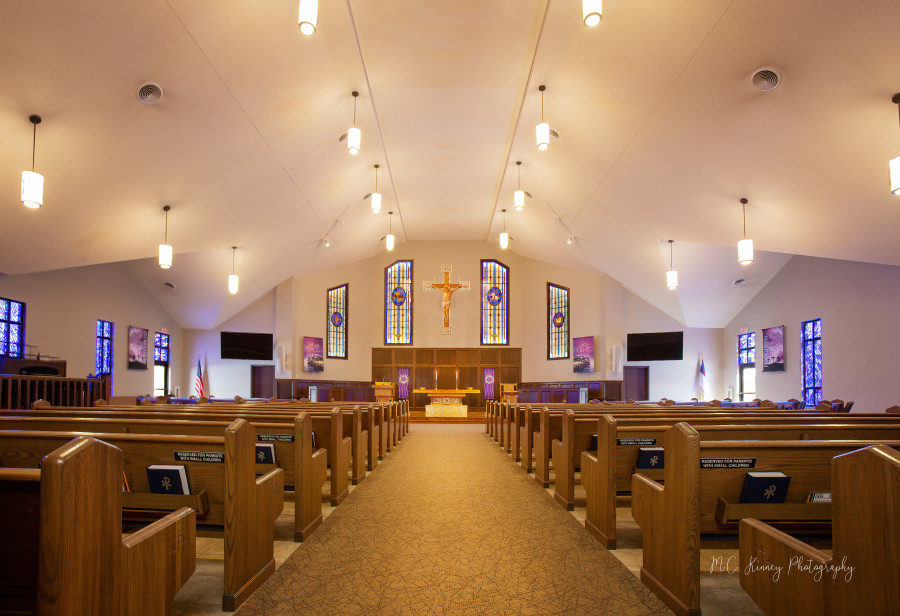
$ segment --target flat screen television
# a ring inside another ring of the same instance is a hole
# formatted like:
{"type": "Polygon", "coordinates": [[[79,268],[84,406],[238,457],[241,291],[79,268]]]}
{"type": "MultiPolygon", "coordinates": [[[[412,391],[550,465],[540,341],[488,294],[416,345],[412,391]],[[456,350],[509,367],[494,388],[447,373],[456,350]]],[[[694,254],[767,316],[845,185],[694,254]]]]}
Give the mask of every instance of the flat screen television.
{"type": "Polygon", "coordinates": [[[648,361],[683,360],[683,331],[674,332],[636,333],[627,334],[627,361],[648,361]]]}
{"type": "Polygon", "coordinates": [[[230,359],[273,360],[273,334],[259,333],[232,332],[221,331],[221,359],[230,359]]]}

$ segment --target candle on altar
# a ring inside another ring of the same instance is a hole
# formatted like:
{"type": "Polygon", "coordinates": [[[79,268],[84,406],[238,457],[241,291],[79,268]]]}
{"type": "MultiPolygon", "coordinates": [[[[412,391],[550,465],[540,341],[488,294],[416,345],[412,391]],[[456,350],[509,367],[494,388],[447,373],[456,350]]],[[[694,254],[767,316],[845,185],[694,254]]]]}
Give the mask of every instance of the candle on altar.
{"type": "Polygon", "coordinates": [[[459,376],[458,367],[456,370],[456,385],[455,387],[458,391],[459,387],[459,376]]]}
{"type": "Polygon", "coordinates": [[[437,389],[437,369],[435,369],[434,374],[434,389],[437,389]]]}

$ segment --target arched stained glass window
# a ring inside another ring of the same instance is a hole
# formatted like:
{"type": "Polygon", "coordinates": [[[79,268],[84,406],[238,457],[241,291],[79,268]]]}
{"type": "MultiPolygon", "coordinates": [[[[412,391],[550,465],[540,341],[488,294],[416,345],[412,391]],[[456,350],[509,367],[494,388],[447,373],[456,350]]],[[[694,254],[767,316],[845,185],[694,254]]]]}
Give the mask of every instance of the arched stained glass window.
{"type": "Polygon", "coordinates": [[[329,289],[327,293],[327,321],[326,325],[327,337],[326,358],[348,359],[348,283],[343,285],[329,289]]]}
{"type": "Polygon", "coordinates": [[[481,260],[481,289],[482,295],[481,308],[481,345],[509,345],[509,317],[508,308],[509,278],[509,268],[498,261],[492,260],[481,260]]]}
{"type": "Polygon", "coordinates": [[[397,261],[385,269],[385,345],[412,344],[412,303],[413,261],[397,261]]]}
{"type": "Polygon", "coordinates": [[[569,288],[548,283],[548,359],[564,359],[570,357],[569,344],[569,288]]]}

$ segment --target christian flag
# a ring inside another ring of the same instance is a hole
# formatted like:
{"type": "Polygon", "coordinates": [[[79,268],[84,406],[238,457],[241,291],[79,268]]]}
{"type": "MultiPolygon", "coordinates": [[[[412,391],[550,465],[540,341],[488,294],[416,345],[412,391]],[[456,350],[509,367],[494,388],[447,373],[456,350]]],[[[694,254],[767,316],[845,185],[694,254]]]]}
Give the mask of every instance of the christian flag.
{"type": "Polygon", "coordinates": [[[702,354],[701,353],[700,360],[698,370],[698,377],[699,399],[704,401],[705,397],[706,381],[707,374],[702,354]]]}
{"type": "Polygon", "coordinates": [[[194,385],[194,391],[197,398],[200,398],[204,396],[203,378],[202,375],[200,360],[198,355],[198,365],[194,385]]]}

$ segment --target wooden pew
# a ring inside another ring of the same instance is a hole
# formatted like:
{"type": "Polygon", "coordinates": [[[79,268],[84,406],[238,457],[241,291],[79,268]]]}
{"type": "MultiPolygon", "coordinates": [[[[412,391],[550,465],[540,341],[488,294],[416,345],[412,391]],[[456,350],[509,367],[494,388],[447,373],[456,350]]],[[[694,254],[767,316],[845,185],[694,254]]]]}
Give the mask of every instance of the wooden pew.
{"type": "MultiPolygon", "coordinates": [[[[665,432],[678,420],[666,422],[656,418],[660,425],[629,426],[627,418],[619,421],[610,414],[595,420],[575,420],[576,445],[581,435],[582,448],[590,435],[581,431],[595,431],[598,449],[594,451],[581,451],[581,481],[587,496],[585,526],[607,549],[616,549],[616,494],[631,489],[631,475],[636,471],[652,479],[662,479],[663,470],[635,469],[641,443],[662,444],[665,432]],[[619,439],[633,444],[620,443],[619,439]]],[[[866,421],[856,423],[844,415],[840,423],[806,423],[799,419],[731,418],[717,425],[714,419],[693,420],[689,423],[701,436],[703,440],[860,440],[900,440],[900,422],[875,423],[866,421]]],[[[557,468],[558,477],[563,473],[557,468]]]]}
{"type": "MultiPolygon", "coordinates": [[[[255,454],[256,432],[247,421],[238,418],[226,428],[223,437],[98,433],[91,435],[120,448],[124,455],[125,471],[132,489],[144,493],[143,498],[155,498],[196,501],[205,489],[210,509],[205,516],[198,516],[198,523],[223,525],[225,538],[223,610],[234,611],[274,570],[273,544],[275,520],[283,508],[283,469],[274,469],[257,478],[255,454]],[[176,463],[185,465],[193,496],[150,495],[145,467],[155,463],[176,463]],[[191,457],[206,457],[206,462],[176,459],[173,451],[189,452],[191,457]]],[[[12,431],[0,431],[0,465],[19,467],[37,467],[42,456],[79,435],[69,432],[12,431]]]]}
{"type": "Polygon", "coordinates": [[[826,554],[756,519],[746,518],[740,522],[740,584],[768,616],[807,616],[857,614],[884,614],[900,612],[900,534],[897,517],[900,506],[900,453],[888,447],[874,446],[835,457],[831,463],[833,532],[832,555],[826,554]],[[797,567],[798,563],[811,569],[802,570],[797,567]]]}
{"type": "MultiPolygon", "coordinates": [[[[742,517],[754,517],[788,521],[796,532],[808,520],[813,522],[809,528],[821,529],[821,522],[831,520],[830,505],[802,503],[809,491],[831,491],[831,458],[875,443],[863,441],[701,441],[699,433],[686,423],[679,423],[665,432],[666,465],[663,485],[640,474],[632,476],[632,513],[642,531],[643,551],[642,581],[678,615],[700,615],[700,533],[732,532],[742,517]],[[786,503],[738,505],[746,468],[701,468],[702,460],[753,459],[757,470],[781,470],[791,477],[786,503]]],[[[900,446],[900,441],[888,441],[881,443],[895,447],[900,446]]]]}
{"type": "Polygon", "coordinates": [[[118,448],[86,436],[80,436],[49,452],[43,459],[41,469],[0,468],[0,525],[5,535],[0,547],[0,614],[80,614],[164,616],[170,614],[173,597],[195,569],[195,512],[184,507],[127,537],[122,539],[122,452],[118,448]]]}

